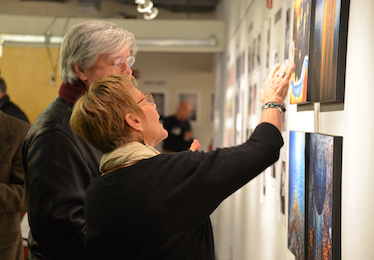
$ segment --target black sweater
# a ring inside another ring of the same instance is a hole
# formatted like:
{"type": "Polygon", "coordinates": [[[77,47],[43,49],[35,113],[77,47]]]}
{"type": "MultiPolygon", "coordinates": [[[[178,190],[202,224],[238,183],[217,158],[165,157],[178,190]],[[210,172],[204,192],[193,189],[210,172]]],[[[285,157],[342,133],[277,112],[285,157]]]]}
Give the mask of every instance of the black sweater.
{"type": "Polygon", "coordinates": [[[283,142],[280,132],[272,125],[266,123],[258,126],[250,138],[245,144],[235,147],[215,150],[207,153],[186,151],[178,153],[162,154],[139,162],[131,166],[119,169],[94,180],[87,189],[85,208],[88,231],[86,241],[89,250],[99,259],[172,259],[176,260],[189,259],[193,260],[202,259],[215,259],[213,236],[209,216],[222,201],[255,177],[278,159],[283,142]]]}

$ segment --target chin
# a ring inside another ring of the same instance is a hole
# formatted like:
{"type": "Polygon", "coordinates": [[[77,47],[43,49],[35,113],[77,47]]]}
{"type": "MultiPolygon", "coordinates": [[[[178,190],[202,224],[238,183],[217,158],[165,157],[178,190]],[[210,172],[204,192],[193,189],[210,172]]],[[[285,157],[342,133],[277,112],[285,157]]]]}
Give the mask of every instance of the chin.
{"type": "Polygon", "coordinates": [[[165,129],[166,134],[162,136],[161,137],[159,140],[155,141],[155,142],[153,146],[154,147],[161,142],[167,138],[168,134],[166,130],[165,129]]]}
{"type": "Polygon", "coordinates": [[[165,140],[168,136],[168,133],[164,128],[164,134],[165,132],[164,138],[161,140],[165,140]]]}

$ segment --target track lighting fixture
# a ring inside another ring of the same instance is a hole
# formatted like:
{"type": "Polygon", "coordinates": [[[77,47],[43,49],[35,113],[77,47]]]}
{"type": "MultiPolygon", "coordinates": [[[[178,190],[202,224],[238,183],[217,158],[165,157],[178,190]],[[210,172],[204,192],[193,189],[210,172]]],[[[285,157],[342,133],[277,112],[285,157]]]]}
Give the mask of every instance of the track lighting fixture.
{"type": "Polygon", "coordinates": [[[139,4],[138,5],[137,10],[139,13],[143,13],[150,12],[153,6],[153,2],[148,0],[135,0],[135,3],[139,4]]]}
{"type": "Polygon", "coordinates": [[[150,12],[145,13],[143,16],[145,20],[151,20],[155,18],[158,14],[158,9],[155,7],[153,7],[150,12]]]}
{"type": "Polygon", "coordinates": [[[138,4],[137,11],[140,13],[144,13],[143,17],[144,17],[145,20],[151,20],[155,18],[158,14],[158,10],[157,8],[153,6],[153,2],[150,0],[135,0],[135,3],[138,4]]]}

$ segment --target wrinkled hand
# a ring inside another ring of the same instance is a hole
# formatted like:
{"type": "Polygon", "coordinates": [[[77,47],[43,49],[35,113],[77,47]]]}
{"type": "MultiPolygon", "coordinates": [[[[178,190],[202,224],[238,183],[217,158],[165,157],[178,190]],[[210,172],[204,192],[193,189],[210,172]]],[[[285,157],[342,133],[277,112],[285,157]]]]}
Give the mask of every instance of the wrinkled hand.
{"type": "Polygon", "coordinates": [[[295,63],[286,60],[281,67],[278,63],[274,68],[272,72],[271,72],[266,80],[264,85],[264,89],[260,91],[261,102],[265,103],[271,101],[276,102],[280,104],[283,104],[288,92],[289,85],[289,81],[292,73],[295,68],[295,63]]]}
{"type": "Polygon", "coordinates": [[[194,151],[196,151],[200,149],[200,144],[198,140],[196,139],[195,138],[191,145],[189,150],[194,151]]]}

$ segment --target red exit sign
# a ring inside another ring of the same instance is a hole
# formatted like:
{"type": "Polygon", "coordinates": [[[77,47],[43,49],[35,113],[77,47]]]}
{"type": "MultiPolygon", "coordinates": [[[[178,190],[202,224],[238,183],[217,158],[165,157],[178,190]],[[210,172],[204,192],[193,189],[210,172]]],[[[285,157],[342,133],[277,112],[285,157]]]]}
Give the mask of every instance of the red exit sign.
{"type": "Polygon", "coordinates": [[[273,0],[266,0],[267,2],[266,6],[267,4],[267,8],[272,8],[273,2],[273,0]]]}

